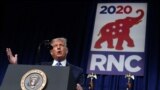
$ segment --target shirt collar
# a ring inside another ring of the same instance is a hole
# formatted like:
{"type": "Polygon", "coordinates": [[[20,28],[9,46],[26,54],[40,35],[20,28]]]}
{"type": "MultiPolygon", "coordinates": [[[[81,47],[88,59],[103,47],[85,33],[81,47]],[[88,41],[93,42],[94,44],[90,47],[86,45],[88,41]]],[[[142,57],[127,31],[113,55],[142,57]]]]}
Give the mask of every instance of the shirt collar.
{"type": "MultiPolygon", "coordinates": [[[[67,61],[65,60],[67,59],[63,60],[60,62],[62,65],[62,66],[66,66],[67,61]]],[[[56,66],[56,65],[58,62],[58,60],[53,60],[52,66],[56,66]]]]}

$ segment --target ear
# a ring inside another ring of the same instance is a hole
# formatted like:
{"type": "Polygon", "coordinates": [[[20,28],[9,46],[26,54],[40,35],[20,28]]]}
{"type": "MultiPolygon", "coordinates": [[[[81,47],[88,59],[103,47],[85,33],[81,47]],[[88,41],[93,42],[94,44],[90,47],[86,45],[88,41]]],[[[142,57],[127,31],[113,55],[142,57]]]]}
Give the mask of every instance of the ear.
{"type": "Polygon", "coordinates": [[[68,54],[68,48],[66,46],[66,54],[68,54]]]}
{"type": "Polygon", "coordinates": [[[50,54],[52,55],[53,54],[50,49],[50,54]]]}

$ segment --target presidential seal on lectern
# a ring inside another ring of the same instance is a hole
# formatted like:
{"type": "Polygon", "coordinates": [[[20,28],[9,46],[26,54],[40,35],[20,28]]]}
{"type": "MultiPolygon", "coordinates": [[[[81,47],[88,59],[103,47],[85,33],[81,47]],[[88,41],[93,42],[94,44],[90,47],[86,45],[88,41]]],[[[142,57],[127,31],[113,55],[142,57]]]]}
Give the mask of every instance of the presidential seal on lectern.
{"type": "Polygon", "coordinates": [[[44,89],[47,82],[47,78],[46,75],[42,70],[38,69],[32,69],[30,70],[23,75],[21,79],[21,83],[20,86],[21,84],[21,89],[24,90],[43,90],[44,89]]]}

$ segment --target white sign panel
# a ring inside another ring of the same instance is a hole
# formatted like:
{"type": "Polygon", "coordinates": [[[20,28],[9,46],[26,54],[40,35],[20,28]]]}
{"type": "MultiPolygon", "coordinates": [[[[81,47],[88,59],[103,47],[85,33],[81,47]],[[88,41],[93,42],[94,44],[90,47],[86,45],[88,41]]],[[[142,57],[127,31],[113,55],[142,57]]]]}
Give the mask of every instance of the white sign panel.
{"type": "Polygon", "coordinates": [[[144,70],[145,50],[146,19],[147,11],[147,3],[98,3],[97,6],[95,21],[91,46],[91,50],[90,50],[88,66],[87,72],[89,73],[93,72],[99,74],[113,74],[120,75],[128,73],[132,73],[136,75],[143,75],[144,70]]]}

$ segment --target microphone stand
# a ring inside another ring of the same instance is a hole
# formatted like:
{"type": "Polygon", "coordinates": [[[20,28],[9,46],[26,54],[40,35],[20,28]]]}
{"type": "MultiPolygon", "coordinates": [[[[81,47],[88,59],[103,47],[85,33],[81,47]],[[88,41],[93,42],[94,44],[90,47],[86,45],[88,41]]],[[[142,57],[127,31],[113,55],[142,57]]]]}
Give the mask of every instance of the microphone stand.
{"type": "Polygon", "coordinates": [[[41,47],[42,45],[47,46],[47,49],[51,49],[50,41],[49,40],[45,40],[41,42],[38,46],[36,53],[36,64],[39,64],[40,62],[40,55],[41,47]]]}

